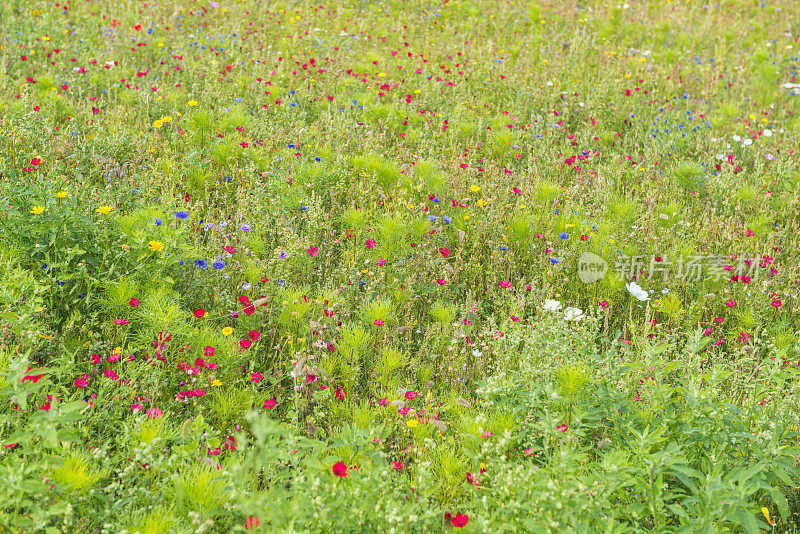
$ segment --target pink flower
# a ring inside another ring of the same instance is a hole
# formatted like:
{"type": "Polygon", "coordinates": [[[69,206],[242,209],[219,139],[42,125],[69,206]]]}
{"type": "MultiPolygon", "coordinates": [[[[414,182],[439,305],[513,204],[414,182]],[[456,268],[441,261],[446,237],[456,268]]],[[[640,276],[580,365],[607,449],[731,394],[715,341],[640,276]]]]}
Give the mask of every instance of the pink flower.
{"type": "Polygon", "coordinates": [[[146,413],[147,417],[152,418],[160,418],[163,414],[163,413],[160,409],[156,408],[149,408],[151,409],[147,409],[145,413],[146,413]]]}
{"type": "Polygon", "coordinates": [[[563,432],[567,432],[567,426],[563,424],[560,425],[556,427],[556,430],[563,432]]]}
{"type": "Polygon", "coordinates": [[[249,339],[241,339],[239,343],[241,348],[243,349],[247,349],[248,348],[252,345],[252,341],[249,339]]]}
{"type": "Polygon", "coordinates": [[[312,244],[307,251],[307,253],[312,257],[316,257],[318,254],[318,247],[314,247],[312,244]]]}
{"type": "Polygon", "coordinates": [[[104,375],[108,378],[110,378],[113,380],[117,380],[119,377],[115,371],[109,369],[104,371],[104,375]]]}
{"type": "Polygon", "coordinates": [[[405,393],[405,395],[404,395],[407,400],[413,400],[418,395],[416,391],[410,390],[405,393]]]}
{"type": "Polygon", "coordinates": [[[88,386],[88,381],[87,379],[88,375],[84,375],[83,377],[75,379],[74,383],[75,387],[80,388],[78,389],[83,389],[88,386]]]}
{"type": "Polygon", "coordinates": [[[336,390],[335,391],[335,397],[340,400],[344,400],[346,396],[346,393],[338,389],[336,390]]]}
{"type": "Polygon", "coordinates": [[[515,187],[511,190],[517,195],[522,195],[522,191],[517,187],[515,187]]]}
{"type": "Polygon", "coordinates": [[[380,406],[384,406],[388,405],[388,398],[382,398],[378,400],[378,405],[380,406]]]}
{"type": "Polygon", "coordinates": [[[382,326],[384,323],[384,321],[380,319],[376,319],[374,322],[375,326],[382,326]]]}
{"type": "Polygon", "coordinates": [[[605,308],[609,305],[607,301],[600,301],[599,304],[600,307],[605,308]]]}
{"type": "Polygon", "coordinates": [[[745,236],[747,237],[751,237],[755,235],[753,231],[749,229],[745,232],[745,236]]]}
{"type": "Polygon", "coordinates": [[[135,413],[143,409],[143,405],[138,403],[132,405],[131,410],[135,413]]]}
{"type": "Polygon", "coordinates": [[[446,280],[444,279],[437,279],[437,284],[442,285],[444,285],[446,282],[446,280]]]}
{"type": "Polygon", "coordinates": [[[508,288],[511,286],[511,282],[506,280],[504,280],[499,282],[499,286],[502,288],[508,288]]]}
{"type": "Polygon", "coordinates": [[[368,239],[365,244],[367,249],[374,249],[377,244],[375,240],[373,239],[368,239]]]}
{"type": "Polygon", "coordinates": [[[380,267],[386,264],[386,260],[382,258],[378,260],[377,259],[376,265],[380,267]]]}
{"type": "Polygon", "coordinates": [[[129,302],[129,305],[133,307],[138,307],[138,306],[140,302],[139,300],[135,298],[131,298],[129,302]]]}
{"type": "Polygon", "coordinates": [[[115,319],[114,322],[116,325],[121,326],[129,323],[129,320],[125,319],[115,319]]]}
{"type": "Polygon", "coordinates": [[[531,456],[534,454],[534,450],[531,448],[527,448],[523,451],[525,455],[531,456]]]}
{"type": "Polygon", "coordinates": [[[253,383],[258,383],[262,380],[263,376],[260,372],[256,372],[251,374],[251,378],[250,382],[253,383]]]}
{"type": "Polygon", "coordinates": [[[520,320],[517,316],[513,315],[511,315],[511,320],[515,322],[520,322],[520,320]]]}
{"type": "Polygon", "coordinates": [[[718,324],[720,324],[726,320],[722,317],[717,317],[713,320],[718,324]]]}
{"type": "Polygon", "coordinates": [[[91,363],[92,365],[96,365],[102,363],[102,359],[99,355],[95,354],[92,354],[91,357],[91,363]]]}
{"type": "Polygon", "coordinates": [[[439,248],[439,251],[445,259],[446,258],[450,255],[450,252],[448,248],[444,247],[443,248],[439,248]]]}
{"type": "Polygon", "coordinates": [[[270,410],[276,407],[276,402],[275,398],[272,398],[265,401],[263,406],[265,410],[266,409],[270,410]]]}
{"type": "Polygon", "coordinates": [[[708,336],[714,331],[713,327],[709,326],[703,330],[703,335],[708,336]]]}
{"type": "Polygon", "coordinates": [[[258,331],[254,330],[253,330],[248,333],[249,338],[253,341],[257,341],[260,337],[260,333],[258,331]]]}
{"type": "Polygon", "coordinates": [[[728,300],[725,305],[728,307],[732,307],[731,308],[736,306],[736,300],[728,300]]]}
{"type": "Polygon", "coordinates": [[[392,462],[392,468],[395,470],[401,470],[403,467],[403,463],[400,461],[395,461],[397,462],[392,462]]]}

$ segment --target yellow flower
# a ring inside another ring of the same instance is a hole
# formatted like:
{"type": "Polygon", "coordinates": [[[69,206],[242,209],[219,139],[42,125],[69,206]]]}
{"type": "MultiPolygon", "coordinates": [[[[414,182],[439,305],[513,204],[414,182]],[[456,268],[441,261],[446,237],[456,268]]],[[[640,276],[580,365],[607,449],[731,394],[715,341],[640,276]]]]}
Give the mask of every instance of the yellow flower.
{"type": "Polygon", "coordinates": [[[467,221],[471,218],[470,217],[469,215],[464,215],[463,219],[465,220],[463,221],[467,221]]]}
{"type": "Polygon", "coordinates": [[[157,128],[161,128],[163,125],[163,124],[162,120],[156,120],[153,124],[153,126],[157,128]]]}
{"type": "Polygon", "coordinates": [[[486,203],[483,199],[481,199],[477,201],[477,206],[479,207],[483,207],[486,203]]]}
{"type": "Polygon", "coordinates": [[[233,328],[231,327],[224,327],[221,332],[222,332],[223,336],[227,336],[226,337],[231,335],[233,331],[233,328]]]}
{"type": "Polygon", "coordinates": [[[406,422],[406,423],[409,428],[413,428],[417,427],[418,423],[419,422],[415,419],[411,419],[406,422]]]}
{"type": "Polygon", "coordinates": [[[58,192],[55,195],[56,198],[61,199],[65,198],[69,195],[64,191],[63,190],[58,192]]]}
{"type": "Polygon", "coordinates": [[[166,117],[162,117],[161,121],[165,123],[171,122],[172,119],[171,116],[164,116],[166,117]]]}
{"type": "Polygon", "coordinates": [[[194,100],[191,100],[186,104],[191,107],[198,105],[198,102],[194,100]]]}
{"type": "Polygon", "coordinates": [[[94,211],[98,213],[105,215],[109,213],[113,208],[110,206],[101,206],[94,211]]]}
{"type": "Polygon", "coordinates": [[[44,212],[45,210],[46,209],[42,206],[33,206],[31,210],[30,211],[31,214],[38,215],[44,212]]]}
{"type": "Polygon", "coordinates": [[[770,518],[770,514],[768,508],[762,506],[761,510],[767,521],[771,526],[775,526],[775,522],[770,518]]]}
{"type": "Polygon", "coordinates": [[[162,242],[158,241],[149,241],[149,246],[150,250],[155,251],[159,251],[163,250],[164,246],[162,242]]]}
{"type": "Polygon", "coordinates": [[[215,378],[210,384],[211,387],[217,387],[222,385],[222,384],[219,380],[215,378]]]}
{"type": "Polygon", "coordinates": [[[469,188],[470,191],[474,193],[481,191],[481,187],[480,187],[476,185],[471,185],[469,188]]]}

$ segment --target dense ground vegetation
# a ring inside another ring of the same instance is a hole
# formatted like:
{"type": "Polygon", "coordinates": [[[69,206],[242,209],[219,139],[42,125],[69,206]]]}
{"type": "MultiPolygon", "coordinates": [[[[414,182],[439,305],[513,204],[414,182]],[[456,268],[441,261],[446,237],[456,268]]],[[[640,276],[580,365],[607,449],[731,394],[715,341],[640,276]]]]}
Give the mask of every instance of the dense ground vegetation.
{"type": "Polygon", "coordinates": [[[342,1],[337,2],[5,0],[0,6],[0,314],[0,530],[11,532],[583,532],[796,532],[800,529],[798,273],[800,254],[799,6],[795,1],[646,2],[342,1]]]}

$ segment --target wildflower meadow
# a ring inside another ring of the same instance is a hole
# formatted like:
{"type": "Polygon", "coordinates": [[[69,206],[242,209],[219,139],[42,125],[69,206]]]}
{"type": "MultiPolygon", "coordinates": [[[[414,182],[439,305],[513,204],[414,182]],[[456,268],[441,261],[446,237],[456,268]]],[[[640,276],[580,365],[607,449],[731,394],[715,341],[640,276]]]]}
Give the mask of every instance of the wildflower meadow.
{"type": "Polygon", "coordinates": [[[130,534],[253,532],[468,533],[800,533],[800,80],[800,3],[796,0],[650,0],[621,3],[592,0],[318,0],[3,0],[0,11],[0,532],[130,534]]]}

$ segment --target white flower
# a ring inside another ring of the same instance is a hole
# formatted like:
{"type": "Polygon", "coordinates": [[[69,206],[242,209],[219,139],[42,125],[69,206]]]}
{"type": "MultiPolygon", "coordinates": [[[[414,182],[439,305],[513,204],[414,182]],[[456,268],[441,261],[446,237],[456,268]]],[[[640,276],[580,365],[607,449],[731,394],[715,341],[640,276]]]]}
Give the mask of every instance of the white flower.
{"type": "Polygon", "coordinates": [[[763,132],[763,136],[766,137],[771,137],[772,135],[772,131],[768,129],[765,129],[763,132]]]}
{"type": "Polygon", "coordinates": [[[731,138],[736,142],[740,142],[742,138],[738,135],[735,135],[731,138]]]}
{"type": "Polygon", "coordinates": [[[562,306],[560,302],[556,300],[550,299],[545,299],[544,305],[544,309],[548,311],[555,311],[560,310],[562,306]]]}
{"type": "Polygon", "coordinates": [[[641,301],[646,301],[650,300],[648,293],[641,288],[635,281],[630,283],[626,284],[626,288],[630,294],[636,298],[641,301]]]}
{"type": "Polygon", "coordinates": [[[565,308],[564,315],[564,319],[567,321],[573,321],[577,322],[583,319],[585,313],[581,309],[573,307],[565,308]]]}

